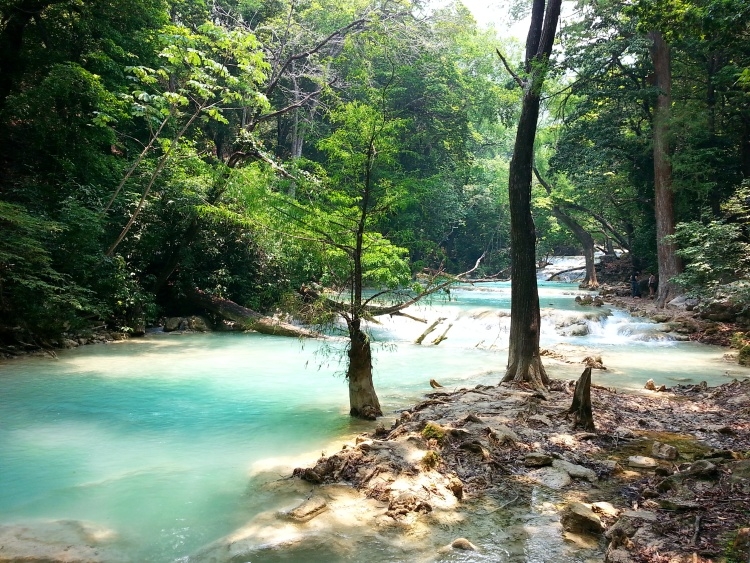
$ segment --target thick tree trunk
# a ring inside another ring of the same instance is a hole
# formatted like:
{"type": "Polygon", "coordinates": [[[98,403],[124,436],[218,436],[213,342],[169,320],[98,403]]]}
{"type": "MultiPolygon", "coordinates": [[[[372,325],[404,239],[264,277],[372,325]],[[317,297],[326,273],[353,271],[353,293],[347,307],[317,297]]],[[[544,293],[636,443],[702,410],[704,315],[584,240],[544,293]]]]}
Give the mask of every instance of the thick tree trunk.
{"type": "Polygon", "coordinates": [[[321,336],[310,330],[268,317],[240,305],[230,300],[212,296],[200,290],[196,289],[188,296],[196,305],[209,312],[240,324],[243,328],[265,334],[284,336],[313,338],[321,336]]]}
{"type": "Polygon", "coordinates": [[[543,27],[538,24],[541,14],[545,12],[545,1],[535,0],[532,11],[532,22],[527,40],[527,54],[526,69],[530,73],[525,84],[523,102],[509,175],[509,191],[511,222],[511,319],[508,363],[503,382],[529,383],[533,388],[545,388],[549,381],[539,354],[540,314],[536,271],[535,248],[536,238],[534,222],[531,213],[531,196],[533,149],[539,112],[541,91],[559,17],[561,0],[550,0],[546,10],[543,27]]]}
{"type": "Polygon", "coordinates": [[[678,293],[678,287],[670,280],[682,271],[680,261],[676,254],[675,244],[667,241],[665,237],[674,234],[675,227],[674,210],[674,195],[672,187],[672,170],[670,158],[669,126],[671,99],[671,82],[670,51],[660,32],[651,32],[648,37],[652,40],[651,51],[655,74],[655,84],[660,91],[654,113],[653,128],[654,179],[655,185],[655,209],[659,282],[656,304],[661,308],[678,293]]]}
{"type": "Polygon", "coordinates": [[[371,420],[382,415],[381,407],[373,385],[372,372],[372,360],[370,338],[360,329],[360,319],[348,322],[350,341],[348,353],[349,361],[347,376],[349,388],[350,416],[371,420]]]}

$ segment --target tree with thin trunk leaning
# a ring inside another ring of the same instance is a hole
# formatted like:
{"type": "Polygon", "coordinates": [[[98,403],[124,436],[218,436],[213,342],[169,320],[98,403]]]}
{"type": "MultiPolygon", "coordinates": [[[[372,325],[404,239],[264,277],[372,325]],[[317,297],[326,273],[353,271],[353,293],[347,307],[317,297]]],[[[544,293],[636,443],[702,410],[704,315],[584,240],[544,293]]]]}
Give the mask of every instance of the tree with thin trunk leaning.
{"type": "Polygon", "coordinates": [[[534,0],[530,28],[526,43],[525,76],[521,77],[513,73],[514,77],[523,90],[523,101],[509,174],[509,190],[511,225],[511,277],[512,281],[511,298],[511,320],[508,365],[502,382],[526,383],[535,388],[545,388],[549,380],[541,360],[539,349],[540,327],[541,320],[536,273],[535,245],[536,233],[531,211],[531,191],[534,144],[541,99],[541,92],[548,66],[560,13],[561,0],[534,0]]]}

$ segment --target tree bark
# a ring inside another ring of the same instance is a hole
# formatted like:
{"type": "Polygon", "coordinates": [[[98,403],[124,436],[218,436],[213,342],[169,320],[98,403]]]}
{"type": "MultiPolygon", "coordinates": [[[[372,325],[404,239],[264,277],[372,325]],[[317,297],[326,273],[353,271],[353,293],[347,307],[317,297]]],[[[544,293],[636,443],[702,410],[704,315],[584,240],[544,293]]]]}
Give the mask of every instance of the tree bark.
{"type": "Polygon", "coordinates": [[[678,287],[670,280],[681,272],[681,264],[676,252],[676,245],[664,238],[675,233],[674,204],[674,193],[672,187],[672,168],[669,154],[670,150],[669,129],[671,98],[671,71],[670,50],[661,33],[655,31],[648,34],[651,41],[651,54],[654,67],[655,84],[659,91],[653,119],[653,146],[655,197],[655,210],[659,283],[656,305],[661,308],[678,293],[678,287]]]}
{"type": "Polygon", "coordinates": [[[349,332],[350,342],[348,353],[349,362],[347,372],[351,416],[374,421],[378,416],[382,416],[382,410],[374,386],[372,376],[372,366],[371,345],[369,337],[360,329],[361,320],[357,319],[347,323],[349,332]]]}
{"type": "Polygon", "coordinates": [[[595,431],[590,392],[592,367],[586,367],[575,386],[573,401],[568,411],[568,414],[573,414],[573,428],[582,428],[587,431],[591,432],[595,431]]]}
{"type": "Polygon", "coordinates": [[[539,112],[541,91],[559,17],[561,0],[550,0],[545,12],[545,0],[534,0],[532,12],[532,22],[527,40],[527,56],[526,67],[529,74],[525,84],[523,102],[509,175],[509,191],[511,222],[511,321],[508,363],[503,382],[527,383],[535,388],[544,389],[550,381],[541,361],[539,349],[540,325],[541,321],[536,273],[535,246],[536,240],[535,227],[531,213],[531,194],[533,150],[539,112]],[[543,26],[538,25],[541,13],[545,13],[543,26]]]}
{"type": "Polygon", "coordinates": [[[205,310],[226,319],[239,323],[243,328],[265,334],[284,336],[312,338],[321,336],[310,330],[268,317],[240,305],[230,300],[216,297],[196,289],[188,296],[194,303],[205,310]]]}

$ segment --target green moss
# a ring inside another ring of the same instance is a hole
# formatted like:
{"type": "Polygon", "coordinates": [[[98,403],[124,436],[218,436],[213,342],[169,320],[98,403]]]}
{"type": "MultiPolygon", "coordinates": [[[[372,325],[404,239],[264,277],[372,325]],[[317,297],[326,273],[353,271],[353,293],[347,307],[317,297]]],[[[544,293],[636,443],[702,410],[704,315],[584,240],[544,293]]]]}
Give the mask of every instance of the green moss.
{"type": "Polygon", "coordinates": [[[730,340],[730,345],[734,348],[739,350],[746,346],[750,343],[749,334],[741,332],[734,332],[730,340]]]}
{"type": "Polygon", "coordinates": [[[746,345],[739,349],[738,362],[741,365],[747,366],[750,365],[750,345],[746,345]]]}
{"type": "Polygon", "coordinates": [[[430,449],[423,457],[421,461],[421,465],[427,470],[433,469],[439,465],[441,461],[441,457],[439,453],[430,449]]]}
{"type": "Polygon", "coordinates": [[[445,438],[445,430],[441,426],[436,423],[432,422],[428,422],[424,428],[421,433],[423,438],[428,439],[434,439],[440,442],[445,438]]]}

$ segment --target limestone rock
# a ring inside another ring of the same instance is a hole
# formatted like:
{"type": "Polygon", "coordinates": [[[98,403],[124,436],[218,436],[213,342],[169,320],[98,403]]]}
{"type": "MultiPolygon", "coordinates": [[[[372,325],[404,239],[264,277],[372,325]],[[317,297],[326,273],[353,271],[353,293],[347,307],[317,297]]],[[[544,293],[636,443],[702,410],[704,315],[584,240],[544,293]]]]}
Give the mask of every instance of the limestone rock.
{"type": "Polygon", "coordinates": [[[669,460],[674,460],[678,458],[679,453],[676,447],[656,441],[652,444],[652,456],[662,459],[669,460]]]}
{"type": "Polygon", "coordinates": [[[632,456],[628,458],[628,467],[651,469],[657,467],[657,462],[653,458],[642,456],[632,456]]]}
{"type": "Polygon", "coordinates": [[[313,497],[302,502],[299,506],[284,514],[287,517],[298,522],[305,522],[317,516],[328,509],[327,502],[321,497],[313,497]]]}
{"type": "Polygon", "coordinates": [[[686,472],[688,474],[693,477],[708,479],[712,479],[716,477],[718,473],[718,469],[716,465],[707,460],[700,460],[693,463],[686,472]]]}
{"type": "Polygon", "coordinates": [[[463,498],[463,484],[459,478],[455,475],[450,478],[448,483],[448,487],[457,499],[460,500],[463,498]]]}
{"type": "Polygon", "coordinates": [[[701,509],[701,505],[697,502],[679,498],[664,498],[659,501],[659,506],[666,510],[677,512],[695,510],[701,509]]]}
{"type": "Polygon", "coordinates": [[[390,501],[387,514],[393,518],[405,515],[411,512],[420,512],[427,513],[432,511],[432,506],[428,503],[420,499],[418,496],[411,492],[405,492],[390,501]]]}
{"type": "Polygon", "coordinates": [[[653,379],[649,379],[644,386],[644,389],[654,391],[656,391],[656,385],[653,379]]]}
{"type": "Polygon", "coordinates": [[[645,510],[627,510],[622,512],[622,516],[628,518],[635,520],[642,520],[650,522],[656,522],[658,518],[657,514],[653,512],[645,510]]]}
{"type": "Polygon", "coordinates": [[[549,466],[553,464],[553,459],[550,455],[540,452],[527,453],[524,459],[524,465],[528,467],[542,467],[549,466]]]}
{"type": "Polygon", "coordinates": [[[572,477],[581,478],[593,483],[597,481],[598,479],[596,472],[588,468],[565,461],[565,460],[556,459],[552,462],[552,466],[557,469],[564,471],[572,477]]]}
{"type": "Polygon", "coordinates": [[[184,320],[182,317],[169,317],[164,320],[163,329],[164,332],[171,332],[179,330],[184,320]]]}
{"type": "Polygon", "coordinates": [[[590,507],[582,503],[574,502],[564,508],[561,514],[560,519],[563,529],[569,532],[598,533],[597,534],[604,532],[604,527],[598,515],[594,513],[590,507]]]}
{"type": "Polygon", "coordinates": [[[199,332],[207,332],[211,330],[207,322],[203,317],[197,316],[191,316],[186,319],[188,329],[199,332]]]}
{"type": "Polygon", "coordinates": [[[557,490],[561,489],[571,484],[572,480],[569,474],[565,471],[552,467],[544,467],[531,471],[527,475],[530,479],[546,487],[557,490]]]}
{"type": "Polygon", "coordinates": [[[491,441],[500,445],[508,444],[508,445],[516,443],[520,441],[519,436],[512,430],[506,426],[501,425],[494,428],[488,427],[486,430],[491,441]]]}
{"type": "Polygon", "coordinates": [[[597,369],[604,370],[608,369],[603,365],[603,363],[601,356],[588,356],[584,358],[583,362],[587,367],[591,367],[593,369],[597,369]]]}
{"type": "Polygon", "coordinates": [[[465,538],[457,538],[451,543],[451,547],[455,549],[459,549],[469,551],[478,551],[478,548],[468,540],[465,538]]]}
{"type": "Polygon", "coordinates": [[[621,511],[608,502],[601,501],[592,503],[591,508],[595,513],[604,515],[604,516],[612,518],[618,517],[621,511]]]}

